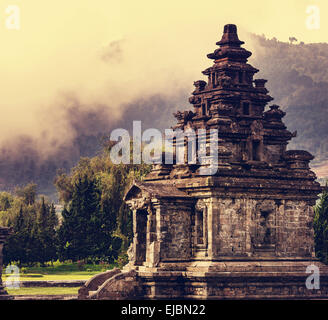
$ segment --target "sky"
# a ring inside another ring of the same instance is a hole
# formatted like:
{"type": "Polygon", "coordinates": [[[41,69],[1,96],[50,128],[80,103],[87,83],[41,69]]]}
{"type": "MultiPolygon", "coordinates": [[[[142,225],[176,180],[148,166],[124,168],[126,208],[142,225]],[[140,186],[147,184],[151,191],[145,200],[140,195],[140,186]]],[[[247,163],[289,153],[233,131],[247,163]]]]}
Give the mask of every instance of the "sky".
{"type": "MultiPolygon", "coordinates": [[[[49,147],[49,138],[62,136],[64,141],[73,137],[67,120],[70,104],[78,103],[81,108],[91,109],[103,105],[108,111],[109,121],[120,117],[123,105],[143,95],[164,92],[168,95],[173,94],[175,90],[189,88],[186,98],[192,90],[192,81],[202,78],[200,71],[212,64],[205,55],[215,49],[215,44],[221,37],[224,23],[237,23],[240,39],[247,40],[247,32],[262,34],[269,38],[275,37],[279,40],[286,41],[292,36],[303,42],[327,42],[328,1],[324,0],[313,1],[307,0],[251,0],[247,1],[197,0],[115,0],[0,0],[0,39],[1,43],[0,60],[0,145],[7,142],[14,136],[28,134],[49,147]],[[6,11],[11,4],[19,8],[19,29],[8,29],[8,20],[12,15],[6,11]],[[309,6],[316,9],[320,17],[320,25],[313,29],[312,11],[308,12],[309,6]]],[[[250,43],[246,48],[251,49],[250,43]]]]}

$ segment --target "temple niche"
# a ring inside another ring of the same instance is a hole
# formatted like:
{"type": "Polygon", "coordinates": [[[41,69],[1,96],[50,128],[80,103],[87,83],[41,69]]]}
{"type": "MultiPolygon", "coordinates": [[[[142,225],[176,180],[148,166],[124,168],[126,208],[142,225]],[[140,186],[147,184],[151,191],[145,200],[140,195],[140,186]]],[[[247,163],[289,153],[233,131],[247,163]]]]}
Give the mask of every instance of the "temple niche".
{"type": "MultiPolygon", "coordinates": [[[[83,288],[80,299],[167,298],[217,299],[224,298],[259,298],[328,297],[327,268],[316,260],[314,251],[313,208],[321,188],[309,166],[313,157],[310,153],[300,150],[287,150],[288,142],[297,134],[289,131],[283,122],[284,112],[275,104],[267,105],[273,100],[265,86],[266,79],[253,79],[258,70],[246,62],[252,54],[241,46],[245,43],[238,38],[236,25],[229,24],[224,27],[223,35],[216,50],[207,57],[215,62],[203,72],[208,81],[200,80],[194,82],[195,89],[189,99],[192,110],[175,112],[177,123],[174,129],[206,129],[206,135],[196,137],[208,141],[210,129],[217,129],[217,172],[212,175],[203,175],[200,170],[203,165],[198,160],[194,163],[156,164],[144,180],[131,186],[124,199],[133,211],[133,242],[129,250],[129,263],[119,272],[96,287],[92,281],[83,288]],[[313,263],[320,268],[321,290],[308,290],[304,284],[307,277],[306,268],[313,263]]],[[[182,143],[187,146],[187,139],[182,143]]]]}

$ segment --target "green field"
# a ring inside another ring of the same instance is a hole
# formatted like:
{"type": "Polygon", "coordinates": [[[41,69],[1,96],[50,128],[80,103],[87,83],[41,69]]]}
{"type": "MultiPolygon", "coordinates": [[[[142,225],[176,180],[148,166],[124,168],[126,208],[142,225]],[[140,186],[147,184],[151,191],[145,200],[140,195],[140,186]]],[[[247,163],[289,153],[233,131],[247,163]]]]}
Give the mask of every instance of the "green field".
{"type": "MultiPolygon", "coordinates": [[[[87,280],[99,272],[74,272],[70,273],[64,274],[41,274],[37,273],[33,274],[26,274],[20,275],[19,280],[22,281],[41,281],[62,280],[87,280]]],[[[5,281],[7,277],[3,275],[3,281],[5,281]]]]}
{"type": "MultiPolygon", "coordinates": [[[[63,280],[87,280],[99,273],[115,267],[114,265],[102,265],[86,264],[81,266],[76,263],[64,263],[56,262],[52,265],[44,266],[37,266],[20,268],[19,281],[40,281],[63,280]]],[[[14,289],[6,289],[10,295],[77,295],[78,287],[70,288],[72,287],[35,287],[27,288],[14,289]]],[[[5,281],[10,275],[5,275],[5,267],[3,271],[2,280],[5,281]]]]}
{"type": "Polygon", "coordinates": [[[78,293],[78,287],[74,288],[60,287],[32,287],[30,288],[9,289],[6,289],[9,295],[15,296],[16,295],[77,295],[78,293]]]}

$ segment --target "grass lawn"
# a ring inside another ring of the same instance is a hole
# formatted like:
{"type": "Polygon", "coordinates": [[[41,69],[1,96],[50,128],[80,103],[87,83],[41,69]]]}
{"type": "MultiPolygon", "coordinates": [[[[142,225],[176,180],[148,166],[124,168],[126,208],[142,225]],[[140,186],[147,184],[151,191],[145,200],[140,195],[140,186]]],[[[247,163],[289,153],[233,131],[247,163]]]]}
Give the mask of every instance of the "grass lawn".
{"type": "MultiPolygon", "coordinates": [[[[55,262],[54,264],[42,267],[38,266],[32,267],[25,267],[20,269],[19,280],[22,281],[40,281],[63,280],[87,280],[99,273],[114,268],[116,265],[98,265],[86,264],[82,266],[75,263],[65,263],[55,262]]],[[[78,287],[71,288],[69,287],[32,287],[30,288],[6,289],[10,295],[60,295],[62,294],[77,295],[78,287]]],[[[10,275],[5,275],[5,268],[4,268],[2,277],[3,283],[10,275]]]]}
{"type": "MultiPolygon", "coordinates": [[[[52,266],[50,265],[42,267],[38,266],[32,267],[27,267],[21,268],[19,276],[21,281],[32,281],[65,280],[87,280],[96,274],[103,272],[116,266],[112,264],[110,265],[99,265],[87,264],[80,266],[76,263],[65,263],[55,262],[52,266]]],[[[4,267],[2,278],[4,282],[9,275],[6,275],[4,267]]]]}
{"type": "Polygon", "coordinates": [[[77,295],[78,293],[78,287],[74,288],[60,287],[40,287],[42,288],[36,287],[33,287],[29,288],[10,289],[6,289],[9,295],[15,296],[16,295],[77,295]]]}
{"type": "MultiPolygon", "coordinates": [[[[79,272],[74,273],[70,274],[24,274],[20,275],[19,280],[22,281],[42,281],[61,280],[87,280],[99,272],[84,272],[77,273],[79,272]]],[[[5,274],[2,279],[5,281],[7,277],[5,274]]]]}

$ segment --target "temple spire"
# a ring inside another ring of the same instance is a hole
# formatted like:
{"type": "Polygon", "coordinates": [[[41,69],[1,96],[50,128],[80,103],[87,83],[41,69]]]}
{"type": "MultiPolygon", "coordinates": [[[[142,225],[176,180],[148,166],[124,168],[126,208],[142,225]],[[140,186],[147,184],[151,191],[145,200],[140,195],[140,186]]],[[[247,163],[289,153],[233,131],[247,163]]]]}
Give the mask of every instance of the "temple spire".
{"type": "Polygon", "coordinates": [[[235,46],[240,47],[240,45],[244,44],[244,42],[239,40],[237,32],[237,26],[233,24],[228,24],[224,26],[224,32],[221,41],[220,41],[215,44],[222,46],[235,46]]]}
{"type": "Polygon", "coordinates": [[[215,43],[221,47],[217,49],[214,52],[207,55],[208,58],[213,59],[217,62],[221,61],[224,59],[228,59],[231,61],[236,61],[246,63],[248,58],[253,54],[240,46],[245,43],[239,39],[237,32],[237,26],[233,24],[228,24],[224,26],[223,36],[219,42],[215,43]]]}

